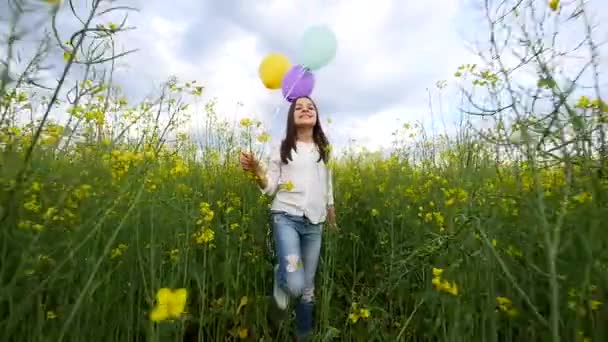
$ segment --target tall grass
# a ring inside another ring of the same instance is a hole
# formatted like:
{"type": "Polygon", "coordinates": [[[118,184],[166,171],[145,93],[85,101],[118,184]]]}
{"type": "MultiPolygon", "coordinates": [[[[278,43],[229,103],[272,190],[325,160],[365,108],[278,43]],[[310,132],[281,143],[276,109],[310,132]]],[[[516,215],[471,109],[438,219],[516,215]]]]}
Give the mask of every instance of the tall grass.
{"type": "MultiPolygon", "coordinates": [[[[168,81],[157,98],[130,105],[106,78],[98,79],[86,66],[84,76],[70,92],[67,122],[32,114],[57,111],[56,99],[42,100],[24,83],[3,82],[0,103],[2,118],[0,126],[0,338],[7,341],[157,341],[287,340],[294,332],[290,321],[274,332],[267,319],[273,257],[269,240],[269,202],[238,165],[238,150],[249,149],[264,157],[269,138],[255,120],[244,119],[234,129],[217,114],[212,100],[201,110],[191,110],[189,103],[200,104],[203,90],[196,82],[168,81]],[[150,318],[160,288],[187,289],[186,312],[177,319],[157,323],[150,318]],[[205,126],[197,140],[184,134],[191,114],[205,117],[205,126]]],[[[606,165],[601,140],[596,140],[608,113],[608,107],[597,95],[572,100],[546,78],[537,86],[555,99],[565,99],[554,107],[554,118],[522,117],[514,104],[511,121],[496,108],[492,129],[479,132],[464,124],[456,135],[429,135],[421,125],[405,125],[397,134],[390,154],[348,150],[331,156],[339,227],[325,227],[316,291],[316,335],[318,340],[391,341],[548,341],[604,341],[607,335],[608,237],[603,222],[608,221],[606,165]]],[[[486,87],[492,105],[497,99],[497,83],[510,84],[503,67],[478,73],[474,66],[462,66],[458,74],[486,87]]],[[[92,57],[69,53],[67,63],[92,57]]],[[[123,26],[100,30],[111,36],[123,26]]],[[[60,83],[53,94],[63,91],[60,83]]]]}

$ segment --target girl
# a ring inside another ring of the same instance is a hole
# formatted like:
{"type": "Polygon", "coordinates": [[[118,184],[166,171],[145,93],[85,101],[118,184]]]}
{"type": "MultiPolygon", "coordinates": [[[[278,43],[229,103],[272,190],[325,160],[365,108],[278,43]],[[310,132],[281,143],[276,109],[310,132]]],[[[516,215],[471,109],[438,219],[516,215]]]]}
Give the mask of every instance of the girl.
{"type": "Polygon", "coordinates": [[[316,104],[308,97],[299,97],[291,103],[288,113],[285,139],[281,142],[280,147],[272,152],[269,166],[266,170],[252,154],[241,153],[241,165],[245,171],[254,173],[260,190],[265,194],[270,196],[275,195],[271,208],[272,225],[278,263],[275,268],[275,274],[273,295],[276,306],[284,312],[287,308],[290,297],[300,299],[295,308],[296,314],[296,331],[299,339],[311,335],[313,328],[314,283],[320,252],[323,223],[335,224],[335,215],[331,172],[327,166],[329,154],[329,143],[323,131],[318,116],[316,104]]]}

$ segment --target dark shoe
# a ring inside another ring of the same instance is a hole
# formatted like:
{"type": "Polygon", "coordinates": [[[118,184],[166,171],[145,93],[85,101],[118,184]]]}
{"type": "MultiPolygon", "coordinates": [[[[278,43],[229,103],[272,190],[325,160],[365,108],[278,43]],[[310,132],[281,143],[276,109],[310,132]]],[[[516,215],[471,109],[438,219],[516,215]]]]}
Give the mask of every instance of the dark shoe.
{"type": "Polygon", "coordinates": [[[287,320],[288,316],[288,311],[283,309],[279,308],[273,296],[268,296],[267,300],[269,304],[267,313],[268,315],[268,320],[269,326],[273,334],[277,334],[282,327],[283,323],[287,320]]]}
{"type": "Polygon", "coordinates": [[[310,335],[306,335],[308,336],[299,337],[295,337],[294,340],[296,342],[311,342],[313,341],[313,337],[310,335]]]}

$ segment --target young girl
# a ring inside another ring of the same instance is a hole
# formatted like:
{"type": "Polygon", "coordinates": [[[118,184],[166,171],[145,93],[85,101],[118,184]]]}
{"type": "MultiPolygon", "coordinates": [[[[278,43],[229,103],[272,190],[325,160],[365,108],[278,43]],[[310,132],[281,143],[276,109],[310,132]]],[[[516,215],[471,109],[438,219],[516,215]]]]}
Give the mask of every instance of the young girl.
{"type": "Polygon", "coordinates": [[[245,171],[255,173],[258,185],[263,193],[270,196],[275,195],[271,208],[272,225],[278,263],[275,269],[273,296],[277,307],[281,310],[286,311],[290,297],[300,299],[295,308],[297,337],[302,338],[311,334],[313,330],[314,283],[320,252],[323,223],[335,224],[335,211],[333,205],[333,190],[331,173],[327,166],[329,154],[329,143],[323,131],[318,116],[316,104],[308,97],[300,97],[292,102],[288,112],[286,135],[279,148],[272,151],[269,168],[265,169],[253,155],[246,153],[241,153],[241,165],[245,171]]]}

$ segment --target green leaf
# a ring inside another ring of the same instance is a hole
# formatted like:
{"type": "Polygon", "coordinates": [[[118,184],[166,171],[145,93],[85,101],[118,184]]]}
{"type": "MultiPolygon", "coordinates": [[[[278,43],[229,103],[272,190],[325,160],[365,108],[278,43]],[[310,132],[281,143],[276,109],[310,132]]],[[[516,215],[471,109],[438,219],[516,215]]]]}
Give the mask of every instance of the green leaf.
{"type": "Polygon", "coordinates": [[[551,89],[555,87],[556,85],[556,83],[553,79],[549,78],[540,78],[537,83],[538,87],[549,89],[551,89]]]}

